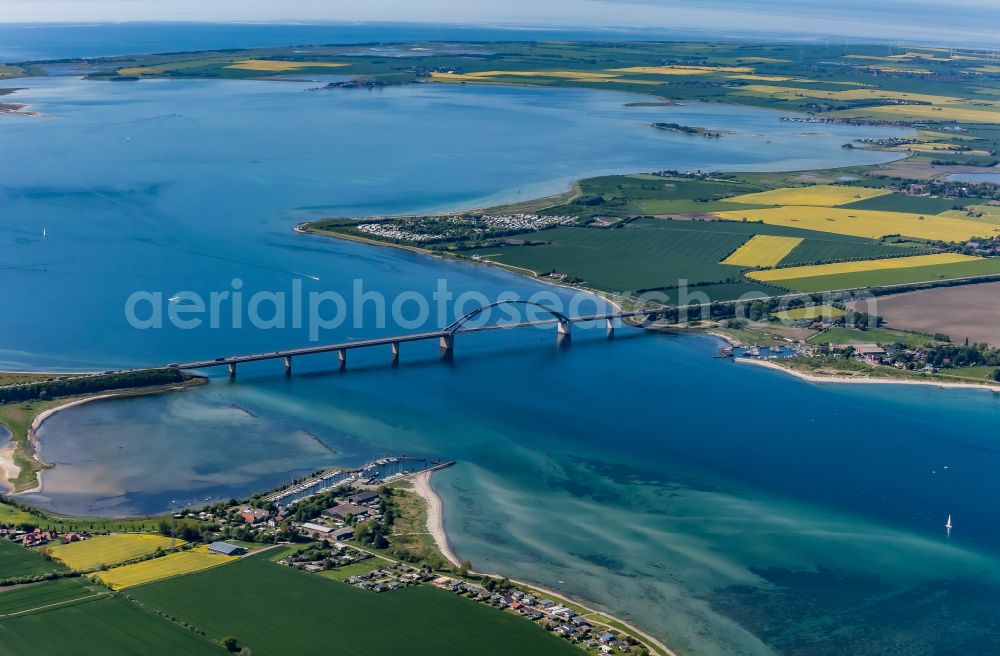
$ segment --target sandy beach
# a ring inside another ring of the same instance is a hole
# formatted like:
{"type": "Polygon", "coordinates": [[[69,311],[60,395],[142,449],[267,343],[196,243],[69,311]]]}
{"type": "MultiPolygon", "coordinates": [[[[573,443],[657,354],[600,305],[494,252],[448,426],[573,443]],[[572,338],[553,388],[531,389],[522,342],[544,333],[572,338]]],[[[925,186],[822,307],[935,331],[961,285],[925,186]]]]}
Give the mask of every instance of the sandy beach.
{"type": "MultiPolygon", "coordinates": [[[[440,498],[431,486],[432,469],[418,473],[409,479],[413,485],[413,491],[427,503],[427,529],[433,538],[438,549],[447,560],[456,566],[460,566],[460,561],[449,544],[443,523],[443,506],[440,498]]],[[[513,583],[533,589],[557,600],[563,600],[581,607],[590,613],[599,613],[613,618],[617,622],[633,631],[668,656],[678,656],[663,643],[647,633],[617,617],[612,616],[605,612],[594,609],[574,599],[531,583],[510,579],[513,583]]],[[[474,574],[485,574],[499,578],[502,574],[494,573],[475,572],[469,571],[474,574]]],[[[591,620],[597,624],[611,628],[616,628],[595,620],[591,620]]]]}
{"type": "Polygon", "coordinates": [[[935,380],[925,380],[885,379],[860,376],[856,377],[838,376],[822,376],[810,374],[779,365],[772,361],[743,358],[733,358],[736,363],[750,364],[780,371],[811,382],[847,384],[874,384],[931,386],[941,388],[972,389],[978,389],[1000,394],[1000,387],[985,384],[954,382],[943,382],[935,380]]]}
{"type": "Polygon", "coordinates": [[[433,538],[438,549],[445,558],[454,565],[459,567],[460,561],[450,546],[444,529],[443,518],[443,508],[441,500],[432,487],[430,481],[433,471],[423,471],[411,478],[414,492],[426,501],[427,509],[427,529],[433,538]]]}
{"type": "Polygon", "coordinates": [[[19,475],[20,469],[13,461],[15,447],[14,443],[10,440],[10,432],[4,427],[0,425],[0,492],[7,493],[13,491],[13,486],[8,479],[14,479],[19,475]]]}

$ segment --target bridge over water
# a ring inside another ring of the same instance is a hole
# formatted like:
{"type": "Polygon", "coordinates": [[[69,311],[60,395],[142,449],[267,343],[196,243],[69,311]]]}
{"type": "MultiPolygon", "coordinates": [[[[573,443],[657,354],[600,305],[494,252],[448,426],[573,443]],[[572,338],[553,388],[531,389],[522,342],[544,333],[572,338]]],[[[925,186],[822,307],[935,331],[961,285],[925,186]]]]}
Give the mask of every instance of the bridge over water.
{"type": "Polygon", "coordinates": [[[456,335],[494,330],[504,330],[556,324],[558,339],[564,340],[570,337],[573,323],[606,322],[608,335],[614,334],[614,320],[643,317],[648,321],[654,321],[663,313],[663,309],[655,310],[646,309],[626,312],[621,311],[573,317],[567,316],[543,305],[529,301],[509,300],[489,304],[472,311],[440,330],[289,349],[271,352],[219,358],[185,363],[171,363],[168,367],[182,369],[200,369],[227,366],[230,376],[235,376],[238,364],[268,360],[282,359],[286,372],[291,372],[293,358],[324,353],[337,352],[340,368],[346,367],[348,351],[357,349],[389,346],[393,363],[398,362],[401,344],[407,342],[438,340],[442,356],[453,354],[456,335]],[[468,323],[488,310],[504,304],[515,304],[534,307],[552,316],[546,319],[483,326],[467,327],[468,323]]]}

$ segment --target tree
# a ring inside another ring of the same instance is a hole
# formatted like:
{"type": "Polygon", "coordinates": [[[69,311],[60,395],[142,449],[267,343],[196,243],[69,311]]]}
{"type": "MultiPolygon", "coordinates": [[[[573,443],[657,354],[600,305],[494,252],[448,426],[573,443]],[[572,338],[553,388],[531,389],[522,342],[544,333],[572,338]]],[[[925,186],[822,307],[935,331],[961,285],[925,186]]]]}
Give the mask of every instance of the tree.
{"type": "Polygon", "coordinates": [[[468,575],[471,568],[471,564],[469,560],[463,560],[459,566],[457,572],[458,575],[463,577],[468,575]]]}
{"type": "Polygon", "coordinates": [[[222,646],[226,648],[230,652],[235,653],[240,649],[236,638],[232,636],[225,636],[221,642],[222,646]]]}

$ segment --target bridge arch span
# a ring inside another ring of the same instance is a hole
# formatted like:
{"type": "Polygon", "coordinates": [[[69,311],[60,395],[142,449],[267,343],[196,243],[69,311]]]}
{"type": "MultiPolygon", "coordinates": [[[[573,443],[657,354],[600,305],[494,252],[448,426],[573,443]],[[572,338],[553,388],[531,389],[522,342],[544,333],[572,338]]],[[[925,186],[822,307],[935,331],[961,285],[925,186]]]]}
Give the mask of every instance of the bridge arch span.
{"type": "Polygon", "coordinates": [[[444,328],[443,331],[453,335],[457,332],[467,323],[484,312],[496,307],[503,305],[520,305],[536,307],[550,314],[561,324],[566,325],[570,324],[572,320],[565,315],[551,308],[534,301],[515,299],[508,299],[494,302],[480,307],[464,315],[444,328]]]}

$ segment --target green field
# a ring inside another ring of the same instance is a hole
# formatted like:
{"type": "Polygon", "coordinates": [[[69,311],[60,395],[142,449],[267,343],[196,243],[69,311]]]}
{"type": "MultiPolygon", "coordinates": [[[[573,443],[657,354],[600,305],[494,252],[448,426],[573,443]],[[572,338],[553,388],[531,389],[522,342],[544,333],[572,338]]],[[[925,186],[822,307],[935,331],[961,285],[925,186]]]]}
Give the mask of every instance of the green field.
{"type": "Polygon", "coordinates": [[[800,292],[816,292],[834,290],[905,284],[976,276],[1000,274],[1000,257],[938,265],[856,272],[775,281],[775,284],[800,292]]]}
{"type": "Polygon", "coordinates": [[[850,209],[858,209],[903,212],[934,215],[950,210],[968,205],[971,201],[967,199],[954,199],[936,198],[921,196],[914,196],[897,193],[893,193],[844,205],[842,207],[850,209]]]}
{"type": "MultiPolygon", "coordinates": [[[[111,654],[148,654],[195,655],[208,654],[220,656],[226,653],[220,645],[181,626],[155,614],[119,596],[106,596],[5,619],[0,618],[0,656],[22,656],[28,654],[73,654],[79,656],[107,656],[111,654]]],[[[272,632],[278,635],[282,634],[272,626],[272,632]]]]}
{"type": "Polygon", "coordinates": [[[808,239],[800,244],[780,262],[781,266],[802,265],[849,260],[872,259],[924,253],[925,249],[887,245],[869,240],[843,241],[808,239]]]}
{"type": "Polygon", "coordinates": [[[579,195],[574,200],[550,209],[544,213],[569,214],[587,218],[592,216],[617,217],[646,214],[697,213],[721,210],[735,210],[760,206],[741,203],[720,202],[722,198],[765,189],[759,185],[738,180],[710,181],[639,174],[603,176],[579,181],[579,195]]]}
{"type": "Polygon", "coordinates": [[[298,655],[338,653],[373,654],[540,655],[579,654],[578,650],[526,620],[425,585],[378,594],[276,564],[262,557],[247,557],[232,565],[135,588],[129,594],[144,604],[199,627],[216,640],[231,634],[258,656],[294,654],[298,655]]]}
{"type": "Polygon", "coordinates": [[[345,581],[351,577],[377,570],[391,564],[380,558],[370,558],[363,561],[354,563],[333,569],[317,573],[320,576],[340,581],[345,581]]]}
{"type": "Polygon", "coordinates": [[[879,254],[900,254],[898,247],[876,246],[870,241],[793,228],[746,222],[673,220],[645,218],[633,221],[623,228],[608,229],[573,227],[561,227],[533,234],[531,239],[548,242],[542,245],[483,248],[462,251],[467,255],[477,255],[498,263],[530,270],[541,275],[554,271],[583,279],[585,285],[608,291],[619,292],[675,286],[683,278],[691,285],[698,283],[730,283],[724,286],[699,288],[715,300],[734,298],[752,290],[770,295],[782,293],[777,288],[756,283],[739,283],[739,274],[748,268],[719,263],[755,234],[801,237],[807,239],[796,250],[815,239],[822,239],[819,247],[837,253],[856,253],[873,249],[879,254]]]}
{"type": "Polygon", "coordinates": [[[934,341],[932,336],[919,333],[914,333],[878,328],[872,328],[865,330],[861,330],[839,327],[833,327],[808,339],[808,343],[817,344],[856,344],[861,343],[890,344],[901,343],[911,346],[920,346],[934,341]]]}
{"type": "Polygon", "coordinates": [[[110,593],[104,588],[93,584],[88,585],[82,578],[69,578],[10,588],[0,588],[0,621],[10,617],[36,611],[50,609],[97,595],[105,595],[110,593]]]}
{"type": "Polygon", "coordinates": [[[976,366],[956,368],[949,368],[940,370],[937,375],[943,377],[951,377],[974,382],[981,382],[987,379],[992,380],[993,375],[999,368],[995,366],[983,365],[981,366],[976,366]]]}
{"type": "Polygon", "coordinates": [[[32,576],[57,571],[62,571],[66,569],[59,564],[48,560],[39,553],[26,549],[20,545],[4,539],[0,541],[0,580],[23,576],[32,576]]]}

